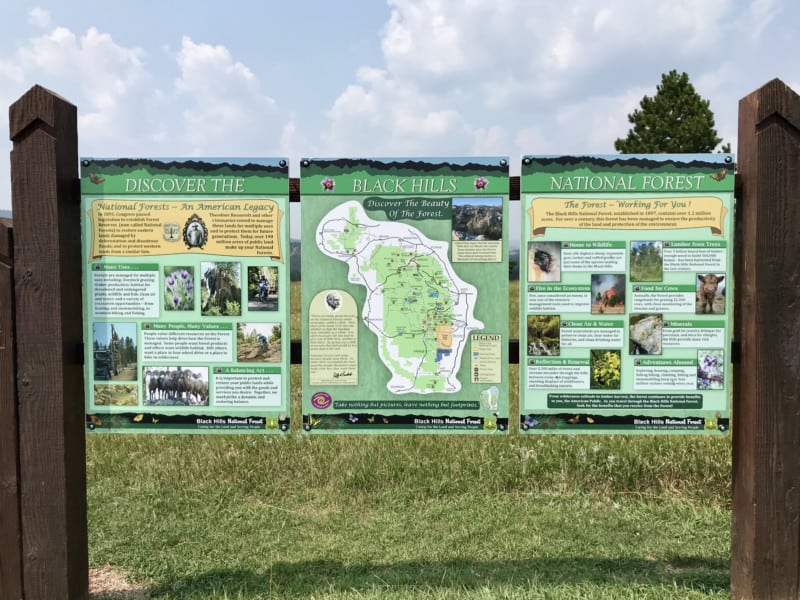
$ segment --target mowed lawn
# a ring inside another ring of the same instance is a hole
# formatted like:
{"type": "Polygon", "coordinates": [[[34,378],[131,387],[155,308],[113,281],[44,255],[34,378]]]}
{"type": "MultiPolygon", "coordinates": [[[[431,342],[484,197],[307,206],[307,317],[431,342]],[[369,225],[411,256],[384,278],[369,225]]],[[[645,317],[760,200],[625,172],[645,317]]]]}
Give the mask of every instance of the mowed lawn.
{"type": "MultiPolygon", "coordinates": [[[[645,436],[556,436],[534,437],[510,436],[308,436],[300,433],[300,365],[292,365],[293,436],[88,436],[87,441],[90,562],[93,567],[108,565],[129,579],[132,589],[124,595],[101,595],[96,598],[235,599],[299,598],[330,599],[643,599],[728,598],[730,529],[730,440],[723,437],[645,436]]],[[[518,366],[511,365],[512,395],[517,393],[518,366]]],[[[299,308],[299,285],[293,284],[293,307],[299,308]]],[[[292,316],[293,337],[299,337],[299,317],[292,316]]],[[[512,423],[517,423],[516,396],[512,400],[512,423]]],[[[512,316],[516,313],[516,285],[512,291],[512,316]]]]}

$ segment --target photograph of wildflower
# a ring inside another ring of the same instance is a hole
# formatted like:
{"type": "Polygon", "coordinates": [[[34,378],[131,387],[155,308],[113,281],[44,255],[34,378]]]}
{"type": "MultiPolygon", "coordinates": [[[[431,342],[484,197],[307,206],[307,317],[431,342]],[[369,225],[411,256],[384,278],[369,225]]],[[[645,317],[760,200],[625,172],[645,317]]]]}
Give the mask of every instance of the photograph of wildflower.
{"type": "Polygon", "coordinates": [[[724,352],[719,348],[714,350],[698,350],[697,367],[697,389],[702,390],[719,390],[724,388],[724,352]]]}
{"type": "Polygon", "coordinates": [[[194,310],[195,303],[194,299],[195,295],[194,290],[194,267],[190,266],[170,266],[168,265],[163,267],[164,283],[164,309],[168,311],[190,311],[194,310]]]}
{"type": "Polygon", "coordinates": [[[594,349],[590,351],[591,369],[590,389],[611,389],[616,390],[620,389],[621,383],[621,352],[618,350],[604,350],[594,349]]]}

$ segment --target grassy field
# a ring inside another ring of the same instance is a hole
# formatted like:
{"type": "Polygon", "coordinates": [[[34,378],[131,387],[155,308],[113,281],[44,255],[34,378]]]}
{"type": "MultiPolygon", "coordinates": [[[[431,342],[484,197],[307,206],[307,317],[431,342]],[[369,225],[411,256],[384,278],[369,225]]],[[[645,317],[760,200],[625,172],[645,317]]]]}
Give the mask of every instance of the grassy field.
{"type": "MultiPolygon", "coordinates": [[[[281,437],[231,436],[91,436],[87,439],[90,564],[96,567],[109,564],[127,574],[136,589],[124,595],[104,595],[97,598],[234,599],[663,599],[728,598],[730,541],[730,442],[726,437],[614,436],[481,437],[457,436],[310,437],[298,433],[300,366],[292,366],[294,435],[281,437]]],[[[512,393],[516,394],[517,365],[511,365],[512,393]]],[[[301,329],[293,319],[295,337],[301,329]]]]}

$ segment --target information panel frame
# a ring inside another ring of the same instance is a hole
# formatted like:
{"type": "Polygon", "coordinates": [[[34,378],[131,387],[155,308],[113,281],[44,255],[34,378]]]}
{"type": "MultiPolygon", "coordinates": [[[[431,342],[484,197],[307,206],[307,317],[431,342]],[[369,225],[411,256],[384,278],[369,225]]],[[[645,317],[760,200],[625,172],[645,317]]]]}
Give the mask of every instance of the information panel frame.
{"type": "Polygon", "coordinates": [[[500,434],[508,432],[508,237],[509,166],[507,157],[439,158],[301,159],[303,375],[303,430],[310,433],[423,433],[500,434]]]}
{"type": "Polygon", "coordinates": [[[289,176],[286,158],[82,158],[81,163],[81,191],[86,421],[87,431],[123,433],[290,433],[289,176]]]}
{"type": "Polygon", "coordinates": [[[734,158],[731,154],[651,155],[523,156],[521,170],[520,351],[520,431],[524,433],[615,433],[724,434],[729,430],[732,387],[732,363],[734,158]]]}

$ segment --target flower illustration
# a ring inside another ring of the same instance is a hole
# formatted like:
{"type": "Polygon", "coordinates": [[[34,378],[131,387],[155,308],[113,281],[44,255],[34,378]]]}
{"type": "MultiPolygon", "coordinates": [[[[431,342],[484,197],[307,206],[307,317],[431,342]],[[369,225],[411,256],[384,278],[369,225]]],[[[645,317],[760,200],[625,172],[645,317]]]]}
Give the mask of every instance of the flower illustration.
{"type": "Polygon", "coordinates": [[[475,189],[478,190],[485,190],[488,185],[488,181],[485,177],[481,176],[477,178],[476,178],[474,182],[475,189]]]}
{"type": "Polygon", "coordinates": [[[321,181],[322,186],[325,191],[333,191],[335,186],[335,183],[333,179],[328,177],[321,181]]]}
{"type": "Polygon", "coordinates": [[[194,309],[194,269],[191,267],[183,267],[165,266],[163,270],[164,276],[164,303],[163,305],[165,310],[189,311],[194,309]]]}

